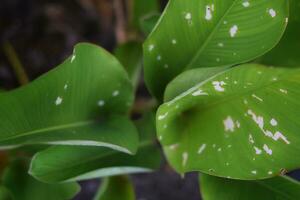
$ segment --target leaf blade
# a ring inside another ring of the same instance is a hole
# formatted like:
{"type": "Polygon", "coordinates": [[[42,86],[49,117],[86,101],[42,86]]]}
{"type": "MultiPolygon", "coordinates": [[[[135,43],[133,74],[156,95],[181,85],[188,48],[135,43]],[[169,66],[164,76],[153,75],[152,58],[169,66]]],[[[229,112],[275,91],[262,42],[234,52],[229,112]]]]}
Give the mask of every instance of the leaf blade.
{"type": "Polygon", "coordinates": [[[169,2],[156,27],[144,44],[145,66],[145,78],[148,88],[152,94],[161,100],[164,89],[170,80],[183,71],[188,69],[202,67],[212,67],[233,65],[249,61],[263,54],[274,47],[281,37],[285,29],[286,25],[285,19],[288,15],[288,1],[262,1],[250,2],[249,6],[245,7],[242,0],[218,1],[206,0],[200,1],[196,0],[190,1],[183,1],[175,0],[169,2]],[[176,24],[171,22],[176,21],[176,24]]]}
{"type": "MultiPolygon", "coordinates": [[[[179,172],[198,171],[217,176],[248,180],[268,178],[298,168],[300,160],[294,159],[299,151],[298,145],[299,139],[295,133],[299,128],[297,110],[299,106],[296,100],[299,96],[298,87],[299,89],[300,72],[298,68],[294,70],[281,68],[275,69],[253,64],[248,64],[227,70],[214,77],[200,83],[168,102],[159,108],[157,115],[157,132],[167,158],[173,167],[179,172]]],[[[186,79],[191,79],[189,75],[186,79]]]]}
{"type": "Polygon", "coordinates": [[[132,86],[125,71],[118,61],[111,55],[104,50],[94,45],[83,43],[76,46],[72,57],[68,59],[62,64],[53,70],[34,81],[30,84],[10,92],[1,93],[0,108],[1,112],[0,119],[0,145],[3,148],[35,143],[65,144],[76,145],[100,145],[113,146],[127,152],[134,153],[137,142],[137,132],[129,120],[125,117],[133,101],[133,93],[132,86]],[[121,124],[129,129],[124,133],[132,140],[132,144],[129,142],[115,140],[116,136],[106,133],[118,130],[116,118],[119,118],[121,124]],[[89,138],[93,138],[92,142],[89,138]]]}
{"type": "Polygon", "coordinates": [[[206,200],[210,200],[225,199],[223,200],[231,199],[229,200],[240,199],[246,200],[255,199],[276,199],[281,200],[288,199],[293,200],[299,198],[300,192],[300,186],[299,182],[285,176],[281,176],[269,179],[257,181],[248,181],[234,180],[215,177],[207,175],[200,175],[200,182],[202,183],[200,186],[203,198],[206,200]]]}

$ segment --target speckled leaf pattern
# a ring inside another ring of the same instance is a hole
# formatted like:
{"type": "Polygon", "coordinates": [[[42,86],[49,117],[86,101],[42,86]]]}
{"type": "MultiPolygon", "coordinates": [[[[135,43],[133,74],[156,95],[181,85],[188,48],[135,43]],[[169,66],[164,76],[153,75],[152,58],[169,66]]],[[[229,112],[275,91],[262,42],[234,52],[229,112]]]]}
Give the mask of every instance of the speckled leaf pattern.
{"type": "Polygon", "coordinates": [[[129,153],[135,153],[138,142],[138,137],[136,129],[127,116],[128,111],[132,104],[133,98],[133,91],[131,83],[125,71],[119,62],[111,55],[101,48],[94,45],[82,43],[75,47],[73,55],[56,68],[34,81],[28,85],[12,91],[0,94],[0,148],[10,148],[16,146],[27,144],[45,143],[50,144],[75,145],[102,146],[108,147],[129,153]]]}
{"type": "Polygon", "coordinates": [[[139,131],[141,140],[137,153],[133,156],[109,149],[98,147],[79,147],[57,146],[51,147],[38,153],[33,157],[29,173],[37,179],[44,182],[54,183],[55,182],[63,182],[77,180],[84,180],[130,173],[142,173],[149,172],[159,167],[161,159],[159,148],[154,143],[155,134],[154,115],[148,114],[145,117],[135,122],[139,131]]]}
{"type": "Polygon", "coordinates": [[[171,0],[167,6],[158,23],[144,44],[145,68],[145,77],[147,85],[153,95],[161,100],[165,87],[169,81],[184,70],[193,68],[206,67],[212,67],[232,65],[248,61],[264,54],[278,43],[285,29],[288,18],[288,0],[262,0],[258,1],[250,0],[191,0],[187,1],[179,0],[171,0]]]}
{"type": "MultiPolygon", "coordinates": [[[[299,117],[300,113],[300,69],[270,68],[253,64],[247,64],[226,70],[206,80],[199,83],[185,92],[162,105],[157,112],[157,132],[167,158],[172,166],[179,172],[198,171],[217,176],[248,180],[272,177],[290,170],[295,169],[300,166],[300,139],[298,133],[300,129],[299,117]]],[[[185,76],[186,81],[193,76],[185,76]]]]}
{"type": "Polygon", "coordinates": [[[234,180],[216,177],[204,174],[200,176],[200,187],[202,196],[204,200],[251,200],[255,199],[260,200],[295,200],[299,199],[300,195],[300,183],[295,180],[285,176],[280,176],[265,180],[251,181],[234,180]]]}

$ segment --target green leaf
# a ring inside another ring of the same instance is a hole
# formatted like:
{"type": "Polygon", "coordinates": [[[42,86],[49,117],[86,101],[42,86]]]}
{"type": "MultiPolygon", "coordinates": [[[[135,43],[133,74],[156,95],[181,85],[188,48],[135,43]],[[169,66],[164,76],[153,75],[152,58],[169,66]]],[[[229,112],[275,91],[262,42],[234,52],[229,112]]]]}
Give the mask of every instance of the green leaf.
{"type": "Polygon", "coordinates": [[[121,200],[119,199],[126,200],[135,200],[135,196],[134,189],[132,184],[127,176],[113,176],[115,177],[110,177],[103,180],[100,186],[100,189],[94,199],[95,200],[121,200]]]}
{"type": "Polygon", "coordinates": [[[261,58],[258,61],[263,64],[272,65],[278,65],[288,67],[298,67],[300,64],[300,58],[299,54],[300,44],[300,25],[299,27],[300,21],[300,12],[299,14],[300,5],[298,0],[290,0],[290,16],[289,21],[286,32],[285,33],[283,37],[277,46],[261,58]]]}
{"type": "Polygon", "coordinates": [[[63,63],[48,73],[42,76],[28,85],[10,92],[0,93],[0,144],[1,148],[10,148],[18,145],[44,143],[50,144],[73,145],[104,146],[130,153],[134,153],[136,149],[138,140],[135,128],[126,115],[133,101],[133,91],[132,86],[125,71],[119,62],[111,55],[101,48],[90,44],[80,44],[75,47],[73,56],[69,58],[63,63]]]}
{"type": "Polygon", "coordinates": [[[0,199],[3,200],[13,200],[12,197],[11,193],[10,192],[6,187],[2,186],[0,186],[0,199]]]}
{"type": "Polygon", "coordinates": [[[47,200],[64,200],[71,199],[80,191],[80,187],[77,183],[55,184],[48,184],[42,183],[34,179],[27,174],[27,163],[17,161],[13,163],[10,167],[6,169],[2,179],[3,183],[11,192],[14,200],[42,200],[40,199],[47,200]]]}
{"type": "MultiPolygon", "coordinates": [[[[198,171],[217,176],[251,180],[272,177],[290,170],[298,168],[300,164],[299,154],[300,148],[300,140],[298,133],[300,126],[299,120],[300,106],[299,100],[300,96],[300,69],[268,68],[260,65],[246,64],[241,66],[229,69],[204,81],[200,81],[199,83],[160,107],[157,113],[157,132],[167,158],[172,166],[179,172],[198,171]]],[[[194,78],[188,72],[176,79],[187,80],[194,78]]],[[[172,88],[173,81],[168,88],[172,88]]]]}
{"type": "Polygon", "coordinates": [[[200,82],[202,82],[228,69],[228,67],[213,67],[211,68],[202,68],[189,70],[184,72],[175,78],[167,87],[165,92],[164,99],[165,102],[170,101],[175,97],[178,96],[183,93],[190,88],[196,85],[200,82]]]}
{"type": "Polygon", "coordinates": [[[142,18],[140,22],[141,29],[146,36],[147,36],[151,33],[158,21],[160,17],[160,13],[154,13],[149,15],[148,15],[142,18]]]}
{"type": "Polygon", "coordinates": [[[171,0],[168,4],[157,25],[144,44],[144,51],[145,79],[150,92],[160,100],[161,100],[166,85],[176,76],[187,69],[203,67],[231,66],[237,64],[249,61],[262,55],[271,49],[277,44],[284,32],[288,15],[288,0],[262,0],[258,1],[238,0],[191,0],[187,1],[177,0],[171,0]]]}
{"type": "Polygon", "coordinates": [[[153,13],[157,13],[159,10],[159,1],[157,0],[131,0],[132,2],[132,11],[129,13],[131,14],[130,19],[130,25],[134,28],[138,30],[140,30],[140,21],[143,17],[153,13]]]}
{"type": "Polygon", "coordinates": [[[131,41],[133,42],[128,42],[117,47],[114,52],[115,55],[121,63],[125,68],[128,73],[130,78],[132,82],[135,87],[139,84],[138,83],[140,77],[142,65],[142,44],[139,42],[135,42],[131,41]]]}
{"type": "Polygon", "coordinates": [[[265,199],[288,200],[294,200],[299,199],[300,195],[300,183],[297,181],[287,177],[288,176],[280,176],[273,178],[264,180],[254,181],[247,181],[226,179],[202,174],[204,175],[200,175],[200,187],[202,196],[204,200],[251,200],[256,199],[261,200],[265,199]]]}
{"type": "Polygon", "coordinates": [[[132,156],[105,148],[93,147],[78,147],[56,146],[50,148],[37,154],[33,157],[29,173],[36,178],[44,182],[58,182],[90,179],[108,176],[131,173],[148,172],[159,167],[160,163],[160,149],[153,143],[155,130],[154,121],[154,115],[150,115],[137,122],[136,122],[141,135],[141,140],[137,154],[132,156]]]}

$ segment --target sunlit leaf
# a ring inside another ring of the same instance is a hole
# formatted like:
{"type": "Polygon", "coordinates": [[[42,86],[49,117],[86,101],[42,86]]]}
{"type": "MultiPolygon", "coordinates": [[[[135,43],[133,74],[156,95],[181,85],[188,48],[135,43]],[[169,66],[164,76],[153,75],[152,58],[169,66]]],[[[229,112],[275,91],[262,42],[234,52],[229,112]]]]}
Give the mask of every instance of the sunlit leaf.
{"type": "Polygon", "coordinates": [[[251,200],[255,199],[260,200],[266,199],[287,200],[295,200],[299,199],[300,195],[300,183],[297,181],[292,179],[285,176],[281,176],[265,180],[251,181],[234,180],[216,177],[208,175],[200,175],[200,187],[202,196],[204,200],[251,200]]]}
{"type": "Polygon", "coordinates": [[[12,195],[14,200],[64,200],[71,199],[80,191],[80,187],[77,183],[55,184],[48,184],[42,183],[29,176],[27,173],[27,166],[26,162],[16,161],[6,170],[2,178],[2,181],[6,188],[8,188],[12,195]]]}
{"type": "Polygon", "coordinates": [[[1,148],[8,148],[25,144],[45,143],[50,144],[73,145],[100,146],[105,146],[125,152],[132,153],[136,150],[138,139],[136,129],[126,115],[133,101],[133,93],[132,86],[125,71],[119,62],[111,55],[104,50],[94,45],[88,44],[78,44],[74,50],[74,54],[63,63],[48,73],[42,76],[28,85],[10,92],[0,93],[0,144],[1,148]]]}
{"type": "Polygon", "coordinates": [[[151,93],[161,100],[165,87],[172,79],[183,71],[191,68],[224,66],[233,65],[249,61],[264,54],[277,44],[283,34],[287,23],[288,11],[288,0],[262,0],[258,1],[244,0],[191,0],[187,1],[179,0],[170,1],[157,25],[144,44],[145,68],[145,79],[148,87],[151,93]]]}
{"type": "Polygon", "coordinates": [[[110,177],[103,180],[100,186],[100,189],[94,199],[95,200],[121,200],[119,199],[126,200],[135,200],[135,195],[133,186],[127,176],[113,176],[115,177],[110,177]]]}
{"type": "MultiPolygon", "coordinates": [[[[190,171],[201,171],[208,174],[224,177],[230,177],[240,179],[258,179],[272,177],[290,170],[298,168],[300,164],[299,154],[300,150],[300,139],[298,135],[300,128],[299,118],[300,110],[300,69],[268,68],[260,65],[250,64],[240,66],[226,70],[204,81],[201,81],[196,85],[162,105],[159,109],[157,115],[157,126],[158,136],[170,163],[178,172],[182,173],[190,171]]],[[[173,83],[177,85],[176,80],[188,80],[195,78],[189,73],[183,73],[181,78],[176,78],[173,83]]],[[[174,88],[171,81],[169,88],[174,88]]]]}
{"type": "Polygon", "coordinates": [[[55,146],[36,154],[33,158],[30,170],[30,174],[39,180],[46,182],[58,182],[78,180],[83,180],[102,177],[122,174],[135,173],[148,172],[159,167],[161,158],[160,157],[160,151],[154,143],[155,131],[154,120],[154,116],[150,115],[137,122],[136,123],[139,130],[141,139],[138,151],[136,155],[132,156],[105,148],[93,147],[77,147],[55,146]]]}

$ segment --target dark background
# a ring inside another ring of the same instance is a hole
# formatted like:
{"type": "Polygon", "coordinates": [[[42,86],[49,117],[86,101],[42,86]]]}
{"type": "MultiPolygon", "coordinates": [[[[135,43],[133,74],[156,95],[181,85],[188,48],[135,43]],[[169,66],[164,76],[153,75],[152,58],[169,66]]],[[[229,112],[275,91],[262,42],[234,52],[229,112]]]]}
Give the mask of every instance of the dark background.
{"type": "MultiPolygon", "coordinates": [[[[0,0],[0,88],[8,90],[19,86],[18,81],[2,48],[5,41],[9,41],[15,50],[31,81],[32,80],[59,64],[68,56],[72,53],[73,47],[77,42],[91,42],[99,45],[110,51],[114,49],[117,43],[115,27],[116,23],[112,0],[0,0]]],[[[157,172],[132,176],[138,200],[199,200],[200,198],[197,174],[188,174],[184,179],[163,164],[163,167],[157,172]]],[[[81,181],[82,191],[77,195],[76,200],[88,200],[92,198],[98,188],[100,180],[81,181]]],[[[161,10],[165,5],[167,0],[161,0],[161,10]]],[[[299,173],[295,172],[293,177],[299,177],[299,173]]]]}

